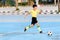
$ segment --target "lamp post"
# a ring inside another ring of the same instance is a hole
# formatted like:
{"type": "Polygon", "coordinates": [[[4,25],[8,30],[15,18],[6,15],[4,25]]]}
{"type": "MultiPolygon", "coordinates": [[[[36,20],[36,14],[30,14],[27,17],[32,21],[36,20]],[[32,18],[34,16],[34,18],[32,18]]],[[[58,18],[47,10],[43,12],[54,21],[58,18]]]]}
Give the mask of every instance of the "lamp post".
{"type": "Polygon", "coordinates": [[[58,0],[58,10],[60,13],[60,0],[58,0]]]}
{"type": "Polygon", "coordinates": [[[38,5],[38,1],[40,0],[34,0],[36,1],[36,5],[38,5]]]}
{"type": "Polygon", "coordinates": [[[56,5],[56,1],[58,0],[54,0],[54,4],[56,5]]]}
{"type": "Polygon", "coordinates": [[[16,6],[16,10],[20,10],[18,8],[18,0],[15,0],[16,6]]]}
{"type": "Polygon", "coordinates": [[[5,1],[7,0],[2,0],[3,6],[4,8],[5,5],[5,1]]]}

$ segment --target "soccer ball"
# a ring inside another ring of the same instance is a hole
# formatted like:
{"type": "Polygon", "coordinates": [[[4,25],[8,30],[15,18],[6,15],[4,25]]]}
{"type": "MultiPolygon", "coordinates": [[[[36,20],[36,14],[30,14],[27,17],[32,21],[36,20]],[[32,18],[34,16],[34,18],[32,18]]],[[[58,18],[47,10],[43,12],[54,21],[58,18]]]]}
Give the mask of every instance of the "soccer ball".
{"type": "Polygon", "coordinates": [[[49,31],[48,34],[48,36],[52,36],[52,32],[49,31]]]}

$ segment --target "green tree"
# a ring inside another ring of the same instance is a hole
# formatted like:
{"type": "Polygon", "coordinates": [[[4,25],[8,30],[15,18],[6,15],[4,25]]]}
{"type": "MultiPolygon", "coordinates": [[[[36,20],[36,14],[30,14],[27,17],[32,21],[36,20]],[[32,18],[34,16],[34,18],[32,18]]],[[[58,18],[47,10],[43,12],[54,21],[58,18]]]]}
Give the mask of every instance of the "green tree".
{"type": "Polygon", "coordinates": [[[15,5],[15,1],[11,0],[6,0],[6,5],[9,6],[14,6],[15,5]]]}
{"type": "Polygon", "coordinates": [[[6,0],[6,6],[9,6],[10,4],[10,0],[6,0]]]}
{"type": "Polygon", "coordinates": [[[2,6],[2,0],[0,0],[0,6],[2,6]]]}

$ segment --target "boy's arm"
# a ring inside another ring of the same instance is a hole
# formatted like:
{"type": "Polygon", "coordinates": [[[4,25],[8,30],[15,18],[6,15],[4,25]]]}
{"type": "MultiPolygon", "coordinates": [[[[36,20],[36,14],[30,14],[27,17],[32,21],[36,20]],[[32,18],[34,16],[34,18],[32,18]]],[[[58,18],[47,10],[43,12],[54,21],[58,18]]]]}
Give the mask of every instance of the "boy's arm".
{"type": "Polygon", "coordinates": [[[29,15],[30,13],[27,11],[25,11],[25,17],[29,15]]]}
{"type": "Polygon", "coordinates": [[[42,10],[40,10],[39,13],[40,15],[42,12],[42,10]]]}

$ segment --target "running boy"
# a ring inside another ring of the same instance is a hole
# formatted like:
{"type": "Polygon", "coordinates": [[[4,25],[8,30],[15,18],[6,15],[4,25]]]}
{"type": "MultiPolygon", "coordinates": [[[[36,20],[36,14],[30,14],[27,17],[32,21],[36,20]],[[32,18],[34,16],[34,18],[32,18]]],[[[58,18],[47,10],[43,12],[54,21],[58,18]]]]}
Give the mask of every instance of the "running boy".
{"type": "MultiPolygon", "coordinates": [[[[42,29],[41,31],[39,24],[37,20],[37,15],[41,13],[41,11],[37,9],[37,5],[33,5],[33,9],[28,12],[32,15],[32,20],[31,25],[30,25],[26,27],[25,26],[24,32],[35,25],[36,23],[39,33],[42,33],[42,29]]],[[[27,16],[29,14],[27,13],[25,16],[27,16]]]]}

